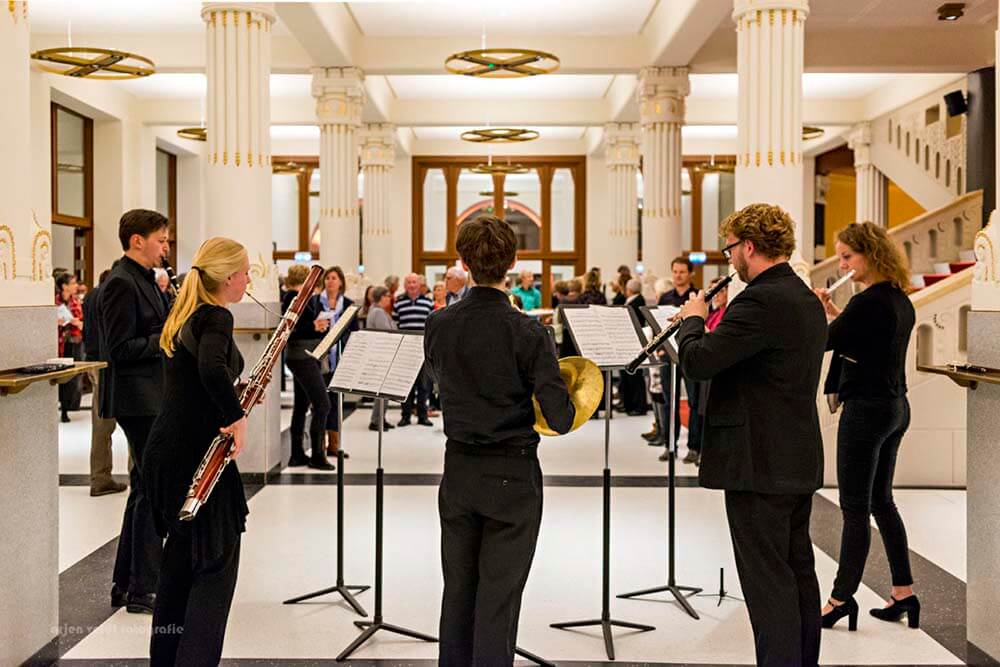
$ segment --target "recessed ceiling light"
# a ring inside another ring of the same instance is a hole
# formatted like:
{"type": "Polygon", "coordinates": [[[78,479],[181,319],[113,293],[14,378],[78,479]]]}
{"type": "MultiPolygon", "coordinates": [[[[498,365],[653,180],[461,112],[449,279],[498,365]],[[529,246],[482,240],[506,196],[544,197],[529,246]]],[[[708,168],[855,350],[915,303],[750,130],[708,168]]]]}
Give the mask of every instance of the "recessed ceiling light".
{"type": "Polygon", "coordinates": [[[947,21],[955,21],[962,17],[964,14],[965,3],[946,3],[937,8],[938,20],[947,21]]]}

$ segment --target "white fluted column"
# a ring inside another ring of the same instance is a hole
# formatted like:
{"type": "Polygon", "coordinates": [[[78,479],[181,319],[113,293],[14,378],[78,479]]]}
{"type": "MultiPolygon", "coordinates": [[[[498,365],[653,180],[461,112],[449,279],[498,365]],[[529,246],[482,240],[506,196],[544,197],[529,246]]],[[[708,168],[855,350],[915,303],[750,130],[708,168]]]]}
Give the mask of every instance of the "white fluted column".
{"type": "Polygon", "coordinates": [[[638,235],[637,204],[637,172],[639,167],[641,138],[639,126],[632,123],[612,123],[605,126],[605,164],[608,171],[610,202],[610,232],[613,237],[631,239],[633,246],[633,252],[628,258],[628,264],[635,264],[635,240],[638,235]]]}
{"type": "MultiPolygon", "coordinates": [[[[735,205],[737,210],[750,203],[761,202],[779,206],[789,213],[796,225],[796,244],[801,245],[803,216],[802,136],[802,88],[804,24],[809,12],[808,0],[734,0],[733,18],[737,30],[738,110],[738,150],[735,180],[735,205]]],[[[797,273],[807,278],[809,269],[797,247],[792,263],[797,273]]]]}
{"type": "Polygon", "coordinates": [[[346,273],[356,273],[360,258],[360,235],[358,217],[358,149],[356,131],[360,123],[361,111],[364,101],[363,74],[358,68],[321,67],[312,69],[312,95],[317,98],[316,112],[320,131],[320,169],[321,177],[319,222],[321,235],[320,259],[325,265],[340,265],[346,273]]]}
{"type": "Polygon", "coordinates": [[[689,92],[688,67],[645,67],[640,72],[638,95],[642,133],[643,179],[644,194],[642,228],[642,259],[648,273],[660,276],[669,275],[669,261],[681,253],[681,172],[682,168],[681,129],[684,122],[685,104],[684,99],[689,92]]]}
{"type": "Polygon", "coordinates": [[[392,244],[387,240],[391,233],[390,200],[392,170],[395,163],[395,126],[390,123],[365,124],[360,131],[361,167],[364,177],[362,251],[365,273],[370,276],[381,276],[392,272],[392,244]]]}
{"type": "Polygon", "coordinates": [[[886,199],[886,178],[871,161],[871,146],[872,140],[870,123],[864,121],[853,128],[848,138],[848,145],[854,153],[854,163],[856,174],[856,222],[870,221],[884,227],[886,223],[885,215],[886,199]]]}
{"type": "Polygon", "coordinates": [[[224,236],[237,240],[246,247],[250,258],[253,295],[262,300],[277,302],[277,279],[273,257],[271,211],[270,99],[269,82],[271,63],[271,28],[275,20],[273,6],[267,3],[240,4],[230,3],[205,3],[201,15],[206,24],[207,126],[207,167],[205,171],[205,229],[207,237],[224,236]]]}

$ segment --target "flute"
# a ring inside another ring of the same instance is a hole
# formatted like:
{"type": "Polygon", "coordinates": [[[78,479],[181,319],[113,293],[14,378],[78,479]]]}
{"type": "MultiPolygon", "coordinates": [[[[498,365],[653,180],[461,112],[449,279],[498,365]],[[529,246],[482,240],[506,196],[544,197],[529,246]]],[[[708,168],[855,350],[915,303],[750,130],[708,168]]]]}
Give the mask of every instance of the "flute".
{"type": "Polygon", "coordinates": [[[169,263],[167,257],[161,257],[161,265],[167,274],[170,282],[170,288],[172,292],[172,295],[175,299],[178,295],[180,290],[180,285],[177,277],[172,267],[169,263]]]}
{"type": "Polygon", "coordinates": [[[831,294],[840,287],[850,281],[855,273],[853,269],[840,278],[827,288],[827,294],[831,294]]]}
{"type": "MultiPolygon", "coordinates": [[[[650,356],[680,328],[682,320],[678,319],[662,330],[659,334],[655,335],[637,356],[630,362],[625,367],[626,372],[633,374],[644,361],[650,356]]],[[[705,294],[705,299],[706,303],[710,302],[713,297],[727,287],[736,275],[734,272],[724,278],[705,294]]]]}

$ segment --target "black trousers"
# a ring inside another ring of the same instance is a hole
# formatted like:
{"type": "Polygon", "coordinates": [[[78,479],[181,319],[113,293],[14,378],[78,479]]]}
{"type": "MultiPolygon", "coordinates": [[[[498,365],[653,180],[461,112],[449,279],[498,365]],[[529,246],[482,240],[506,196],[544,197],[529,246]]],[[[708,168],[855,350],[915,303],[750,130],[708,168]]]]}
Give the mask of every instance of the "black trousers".
{"type": "Polygon", "coordinates": [[[858,591],[871,543],[870,516],[874,515],[884,545],[894,586],[907,586],[913,583],[910,566],[908,544],[905,528],[893,499],[892,486],[898,450],[910,420],[909,402],[904,397],[897,399],[849,399],[844,404],[838,431],[838,480],[840,503],[844,521],[838,571],[831,596],[840,601],[846,600],[858,591]]]}
{"type": "Polygon", "coordinates": [[[141,472],[144,451],[155,416],[142,417],[119,417],[117,421],[122,428],[127,438],[132,465],[129,471],[130,483],[129,495],[126,504],[113,573],[113,581],[119,589],[136,596],[156,592],[161,565],[163,542],[156,533],[151,504],[145,493],[141,472]]]}
{"type": "Polygon", "coordinates": [[[685,378],[683,380],[688,399],[689,412],[688,433],[688,439],[687,446],[690,451],[701,452],[701,436],[703,415],[698,414],[700,410],[701,390],[701,383],[685,378]]]}
{"type": "Polygon", "coordinates": [[[331,407],[330,400],[319,364],[314,358],[290,358],[286,360],[286,365],[292,373],[295,385],[294,404],[290,432],[293,454],[303,451],[303,440],[306,411],[311,405],[312,413],[309,430],[312,453],[314,457],[325,456],[325,433],[327,420],[331,407]]]}
{"type": "Polygon", "coordinates": [[[793,495],[774,495],[740,491],[725,491],[725,503],[742,591],[745,597],[755,640],[757,665],[781,667],[817,666],[820,648],[821,618],[820,598],[809,528],[813,494],[793,495]]]}
{"type": "Polygon", "coordinates": [[[439,632],[440,642],[439,664],[443,667],[480,667],[509,666],[513,664],[522,594],[534,555],[542,513],[542,474],[533,448],[513,448],[504,455],[461,454],[449,445],[439,493],[442,559],[444,586],[439,632]]]}
{"type": "Polygon", "coordinates": [[[646,387],[644,371],[640,371],[634,374],[629,374],[623,370],[619,372],[620,376],[619,381],[619,393],[621,400],[622,406],[626,412],[631,414],[638,413],[645,414],[649,407],[646,398],[646,387]]]}
{"type": "Polygon", "coordinates": [[[170,667],[174,665],[216,667],[221,659],[226,628],[237,578],[240,549],[239,537],[223,551],[219,558],[197,565],[192,562],[192,546],[190,536],[180,532],[171,532],[166,541],[161,578],[152,620],[153,633],[150,644],[150,667],[170,667]]]}
{"type": "Polygon", "coordinates": [[[428,400],[431,390],[432,382],[427,372],[425,367],[422,367],[413,388],[402,405],[402,418],[406,419],[410,417],[414,409],[414,404],[416,404],[416,412],[419,419],[426,419],[428,410],[428,400]]]}

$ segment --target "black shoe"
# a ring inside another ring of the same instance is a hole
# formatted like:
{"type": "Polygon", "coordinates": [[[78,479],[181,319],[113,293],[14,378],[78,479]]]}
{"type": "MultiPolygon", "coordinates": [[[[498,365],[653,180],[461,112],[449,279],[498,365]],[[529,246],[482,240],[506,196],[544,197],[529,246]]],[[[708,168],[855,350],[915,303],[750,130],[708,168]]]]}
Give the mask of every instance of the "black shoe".
{"type": "Polygon", "coordinates": [[[125,606],[127,602],[127,593],[118,587],[117,584],[113,584],[111,591],[111,607],[118,608],[125,606]]]}
{"type": "Polygon", "coordinates": [[[641,434],[642,438],[648,442],[652,442],[660,439],[659,429],[654,425],[653,429],[648,432],[641,434]]]}
{"type": "Polygon", "coordinates": [[[649,446],[658,447],[665,447],[667,443],[665,439],[659,437],[652,440],[648,440],[647,443],[649,446]]]}
{"type": "Polygon", "coordinates": [[[834,606],[830,612],[822,615],[822,627],[826,629],[833,628],[836,623],[844,617],[848,617],[849,622],[848,631],[857,631],[859,609],[858,605],[854,598],[850,597],[840,605],[834,606]]]}
{"type": "Polygon", "coordinates": [[[700,465],[700,452],[689,450],[687,454],[681,462],[688,464],[700,465]]]}
{"type": "Polygon", "coordinates": [[[332,464],[323,457],[312,457],[307,464],[309,468],[320,470],[332,471],[336,469],[335,465],[332,464]]]}
{"type": "Polygon", "coordinates": [[[397,426],[402,427],[403,427],[407,426],[411,424],[411,420],[410,417],[402,417],[397,424],[397,426]]]}
{"type": "Polygon", "coordinates": [[[420,425],[425,426],[431,427],[434,426],[433,422],[429,419],[425,417],[426,418],[420,418],[417,423],[420,425]]]}
{"type": "Polygon", "coordinates": [[[302,467],[308,465],[310,459],[302,452],[297,453],[293,453],[290,457],[288,463],[288,467],[302,467]]]}
{"type": "Polygon", "coordinates": [[[138,595],[129,594],[127,600],[126,609],[128,613],[135,613],[152,614],[155,605],[156,595],[150,593],[138,595]]]}
{"type": "Polygon", "coordinates": [[[668,449],[658,457],[658,461],[665,462],[669,461],[672,454],[670,450],[668,449]]]}
{"type": "Polygon", "coordinates": [[[60,421],[63,423],[68,423],[71,421],[67,413],[68,412],[62,411],[60,421]]]}
{"type": "Polygon", "coordinates": [[[114,480],[109,480],[106,482],[90,487],[90,497],[97,497],[122,492],[129,488],[127,484],[115,482],[114,480]]]}
{"type": "Polygon", "coordinates": [[[383,430],[390,430],[395,428],[395,425],[392,424],[387,421],[386,420],[383,424],[383,430]]]}
{"type": "Polygon", "coordinates": [[[916,595],[911,595],[901,600],[891,597],[892,603],[889,607],[870,610],[870,615],[880,620],[891,622],[895,622],[900,620],[904,614],[907,616],[908,626],[914,629],[919,628],[920,607],[920,602],[916,595]]]}

